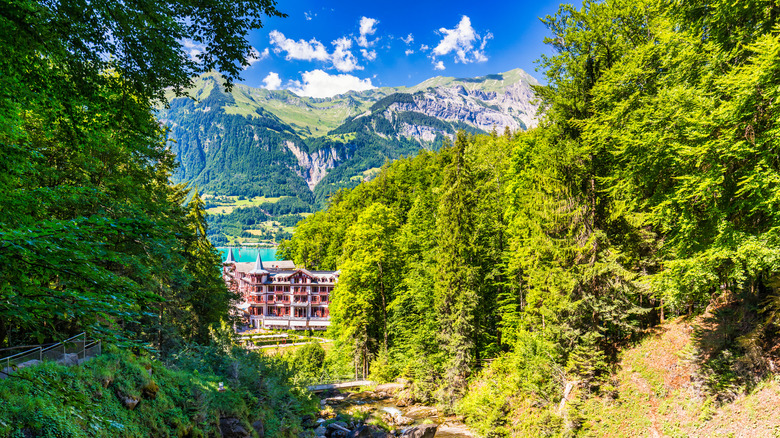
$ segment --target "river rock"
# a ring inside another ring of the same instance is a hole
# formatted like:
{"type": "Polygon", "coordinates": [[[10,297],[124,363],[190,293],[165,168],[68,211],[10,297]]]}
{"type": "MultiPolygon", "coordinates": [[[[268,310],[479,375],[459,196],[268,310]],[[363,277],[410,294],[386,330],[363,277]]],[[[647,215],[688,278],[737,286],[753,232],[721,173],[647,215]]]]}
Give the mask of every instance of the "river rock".
{"type": "Polygon", "coordinates": [[[401,415],[402,416],[398,416],[394,417],[394,421],[395,425],[401,426],[405,426],[410,425],[414,423],[414,420],[411,418],[401,415]]]}
{"type": "Polygon", "coordinates": [[[363,425],[352,431],[348,438],[394,438],[394,435],[386,432],[376,426],[370,425],[363,425]]]}
{"type": "Polygon", "coordinates": [[[413,418],[425,418],[434,417],[438,416],[438,411],[435,407],[421,406],[417,406],[409,409],[406,413],[407,416],[413,418]]]}
{"type": "Polygon", "coordinates": [[[327,432],[327,428],[323,425],[319,425],[314,431],[314,434],[317,436],[325,436],[327,432]]]}
{"type": "Polygon", "coordinates": [[[438,426],[434,424],[424,424],[407,429],[402,433],[401,438],[434,438],[437,431],[438,426]]]}
{"type": "Polygon", "coordinates": [[[373,429],[368,426],[363,425],[359,427],[351,432],[348,436],[348,438],[371,438],[373,434],[373,429]]]}
{"type": "Polygon", "coordinates": [[[350,415],[354,416],[359,413],[369,413],[375,409],[371,406],[366,405],[364,406],[355,406],[351,408],[347,411],[350,415]]]}
{"type": "Polygon", "coordinates": [[[228,418],[220,418],[219,427],[220,432],[222,437],[227,438],[251,438],[251,434],[247,431],[241,423],[239,419],[230,417],[228,418]]]}
{"type": "Polygon", "coordinates": [[[324,399],[325,403],[329,405],[336,405],[342,403],[347,398],[343,396],[334,396],[336,397],[332,397],[324,399]]]}
{"type": "Polygon", "coordinates": [[[384,383],[386,384],[381,384],[376,387],[375,391],[379,393],[383,392],[389,394],[394,394],[404,388],[404,383],[384,383]]]}
{"type": "Polygon", "coordinates": [[[329,438],[347,438],[350,431],[346,422],[340,421],[335,422],[327,425],[326,428],[326,436],[329,438]]]}
{"type": "Polygon", "coordinates": [[[398,398],[395,403],[397,407],[407,407],[412,404],[412,401],[410,399],[406,398],[398,398]]]}

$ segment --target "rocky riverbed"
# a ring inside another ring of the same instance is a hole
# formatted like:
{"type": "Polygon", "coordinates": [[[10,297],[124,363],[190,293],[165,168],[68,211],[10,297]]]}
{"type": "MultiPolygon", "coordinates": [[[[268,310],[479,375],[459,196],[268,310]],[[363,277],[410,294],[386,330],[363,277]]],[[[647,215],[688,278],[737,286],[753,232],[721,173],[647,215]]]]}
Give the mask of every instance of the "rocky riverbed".
{"type": "Polygon", "coordinates": [[[475,436],[464,425],[455,418],[446,416],[434,407],[415,404],[403,395],[403,383],[378,385],[373,391],[353,392],[334,390],[321,394],[321,409],[317,418],[307,418],[304,424],[312,430],[316,438],[388,438],[394,437],[421,438],[470,438],[475,436]]]}

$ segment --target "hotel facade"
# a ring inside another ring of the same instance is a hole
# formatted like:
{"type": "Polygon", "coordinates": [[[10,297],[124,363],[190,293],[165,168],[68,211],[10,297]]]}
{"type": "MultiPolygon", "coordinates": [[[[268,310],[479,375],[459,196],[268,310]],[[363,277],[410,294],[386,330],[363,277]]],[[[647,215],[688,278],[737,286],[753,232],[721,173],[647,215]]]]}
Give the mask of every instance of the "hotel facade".
{"type": "Polygon", "coordinates": [[[264,265],[259,253],[255,263],[237,263],[231,248],[223,267],[223,278],[230,289],[239,293],[243,300],[237,307],[253,328],[292,330],[325,330],[330,325],[329,308],[331,294],[339,276],[339,271],[311,271],[304,269],[296,269],[293,261],[284,261],[268,262],[264,265]]]}

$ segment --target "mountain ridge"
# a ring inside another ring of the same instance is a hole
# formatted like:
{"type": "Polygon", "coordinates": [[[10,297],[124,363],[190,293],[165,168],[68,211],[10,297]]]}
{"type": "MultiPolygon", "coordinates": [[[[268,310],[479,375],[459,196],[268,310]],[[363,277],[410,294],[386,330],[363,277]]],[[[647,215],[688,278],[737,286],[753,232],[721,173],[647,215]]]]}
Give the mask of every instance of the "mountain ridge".
{"type": "Polygon", "coordinates": [[[190,97],[177,97],[169,91],[167,107],[158,110],[158,118],[169,130],[170,147],[180,165],[173,177],[174,182],[188,182],[208,196],[275,198],[297,198],[295,210],[286,213],[312,212],[324,206],[331,194],[343,188],[352,188],[375,173],[386,161],[416,154],[421,149],[435,150],[452,139],[459,130],[484,134],[494,130],[525,130],[536,125],[538,108],[532,88],[539,82],[520,68],[506,72],[474,78],[435,77],[410,87],[383,87],[362,91],[352,91],[328,98],[299,96],[288,90],[269,90],[236,83],[228,94],[222,77],[214,72],[201,75],[187,92],[190,97]]]}

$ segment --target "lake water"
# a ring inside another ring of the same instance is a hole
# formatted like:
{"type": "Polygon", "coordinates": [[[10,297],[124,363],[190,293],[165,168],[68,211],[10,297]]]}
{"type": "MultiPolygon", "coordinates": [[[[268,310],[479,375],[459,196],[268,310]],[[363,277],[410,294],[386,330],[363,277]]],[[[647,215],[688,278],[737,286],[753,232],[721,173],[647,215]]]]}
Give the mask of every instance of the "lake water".
{"type": "MultiPolygon", "coordinates": [[[[263,261],[276,261],[276,248],[274,247],[253,248],[245,247],[233,247],[233,253],[237,262],[254,262],[256,259],[259,252],[263,261]]],[[[229,248],[227,247],[217,247],[216,249],[220,252],[223,262],[226,260],[229,248]]]]}

